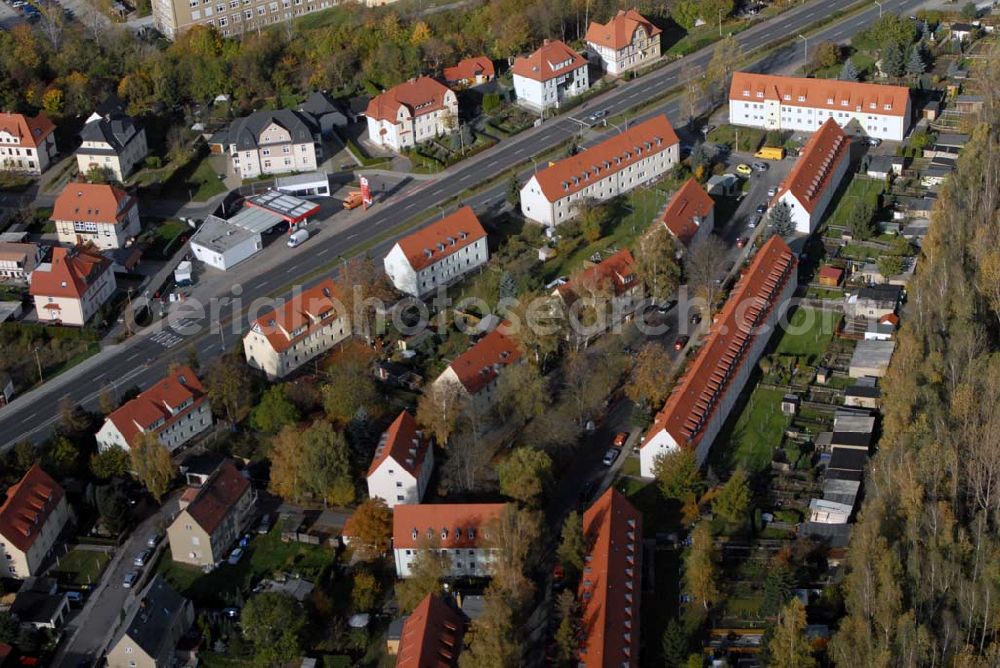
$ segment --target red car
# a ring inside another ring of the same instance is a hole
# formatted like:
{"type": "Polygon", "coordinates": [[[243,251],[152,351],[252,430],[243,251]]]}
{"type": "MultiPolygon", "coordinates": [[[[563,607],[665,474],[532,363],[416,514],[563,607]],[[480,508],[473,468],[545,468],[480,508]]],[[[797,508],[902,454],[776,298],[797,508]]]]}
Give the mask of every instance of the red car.
{"type": "Polygon", "coordinates": [[[629,432],[619,432],[614,438],[613,445],[618,448],[622,448],[625,444],[629,436],[629,432]]]}
{"type": "Polygon", "coordinates": [[[689,336],[680,336],[675,340],[674,347],[675,350],[679,351],[683,349],[689,340],[689,336]]]}
{"type": "Polygon", "coordinates": [[[749,240],[745,237],[740,237],[739,239],[738,237],[736,244],[738,248],[744,248],[748,241],[749,240]]]}

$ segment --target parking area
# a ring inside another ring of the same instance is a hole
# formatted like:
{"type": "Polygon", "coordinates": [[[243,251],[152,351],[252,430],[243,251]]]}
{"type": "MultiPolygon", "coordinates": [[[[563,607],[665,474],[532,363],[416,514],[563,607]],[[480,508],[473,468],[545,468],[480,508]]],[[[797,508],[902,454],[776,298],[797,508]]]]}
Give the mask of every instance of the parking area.
{"type": "Polygon", "coordinates": [[[0,4],[0,26],[8,30],[25,19],[23,15],[16,9],[12,7],[10,3],[6,1],[0,4]]]}

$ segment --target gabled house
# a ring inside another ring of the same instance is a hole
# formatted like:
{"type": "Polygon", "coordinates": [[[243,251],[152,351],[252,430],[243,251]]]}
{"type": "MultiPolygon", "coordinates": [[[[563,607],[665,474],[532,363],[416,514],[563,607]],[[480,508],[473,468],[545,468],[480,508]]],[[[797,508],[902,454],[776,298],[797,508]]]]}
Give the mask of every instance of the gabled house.
{"type": "Polygon", "coordinates": [[[680,141],[666,116],[657,115],[572,156],[563,159],[537,171],[520,190],[521,211],[526,218],[548,226],[554,226],[578,216],[581,203],[585,200],[603,201],[627,193],[640,186],[660,178],[679,162],[680,141]]]}
{"type": "Polygon", "coordinates": [[[81,245],[90,244],[101,250],[123,248],[128,240],[137,236],[141,230],[137,198],[114,186],[104,184],[72,183],[66,185],[55,201],[51,219],[55,224],[59,242],[66,244],[81,245]]]}
{"type": "Polygon", "coordinates": [[[642,555],[643,547],[642,516],[623,494],[611,487],[583,513],[584,538],[588,547],[577,593],[581,624],[580,644],[576,654],[576,665],[581,668],[602,668],[606,666],[635,667],[639,665],[639,634],[642,591],[642,555]]]}
{"type": "Polygon", "coordinates": [[[31,277],[30,290],[40,322],[79,326],[83,326],[116,291],[116,283],[109,259],[79,247],[70,249],[56,246],[53,250],[51,261],[37,266],[31,277]]]}
{"type": "Polygon", "coordinates": [[[484,409],[492,404],[496,391],[497,379],[507,366],[521,361],[522,353],[515,339],[497,329],[487,334],[463,353],[453,360],[434,382],[434,385],[448,383],[453,384],[459,388],[460,392],[473,400],[479,408],[484,409]]]}
{"type": "Polygon", "coordinates": [[[4,169],[23,172],[34,175],[39,175],[45,171],[57,153],[54,130],[55,126],[43,112],[32,118],[19,113],[3,112],[0,116],[0,164],[4,169]]]}
{"type": "Polygon", "coordinates": [[[434,594],[428,594],[404,621],[398,641],[396,653],[396,668],[454,668],[458,666],[458,658],[463,648],[462,640],[465,632],[467,621],[462,613],[434,594]]]}
{"type": "Polygon", "coordinates": [[[903,290],[900,286],[885,284],[862,287],[856,294],[850,294],[845,297],[844,304],[845,314],[850,317],[877,321],[885,316],[896,313],[902,301],[903,290]]]}
{"type": "Polygon", "coordinates": [[[10,608],[10,615],[23,627],[58,630],[62,628],[69,610],[69,606],[66,593],[59,591],[58,582],[54,577],[32,577],[25,579],[10,608]]]}
{"type": "Polygon", "coordinates": [[[714,200],[695,179],[691,178],[674,194],[667,206],[661,219],[665,227],[680,244],[689,249],[709,236],[714,228],[714,200]]]}
{"type": "Polygon", "coordinates": [[[429,437],[420,430],[411,414],[404,410],[381,436],[366,476],[369,496],[382,498],[390,508],[402,503],[415,504],[422,502],[434,464],[434,453],[429,437]]]}
{"type": "Polygon", "coordinates": [[[393,549],[397,577],[404,579],[411,576],[411,565],[420,550],[430,547],[450,559],[449,577],[482,577],[490,575],[495,549],[489,545],[491,524],[499,519],[505,505],[501,503],[467,504],[402,504],[395,507],[393,513],[393,549]]]}
{"type": "Polygon", "coordinates": [[[253,518],[256,495],[249,481],[231,462],[226,460],[203,486],[186,488],[180,499],[180,511],[167,530],[173,561],[199,566],[212,566],[221,561],[253,518]]]}
{"type": "Polygon", "coordinates": [[[593,325],[579,322],[579,327],[573,327],[570,337],[580,342],[585,342],[618,325],[631,319],[636,309],[643,302],[644,288],[635,271],[635,260],[630,250],[624,249],[580,271],[567,282],[556,287],[552,294],[561,299],[568,310],[580,299],[587,300],[588,308],[600,309],[602,316],[596,318],[593,325]]]}
{"type": "Polygon", "coordinates": [[[477,56],[463,59],[452,67],[444,68],[443,75],[445,82],[449,87],[462,88],[472,87],[493,81],[495,77],[495,68],[492,60],[485,56],[477,56]]]}
{"type": "Polygon", "coordinates": [[[585,39],[589,50],[600,59],[606,72],[612,75],[619,75],[626,71],[637,68],[657,60],[661,53],[661,29],[651,23],[634,9],[621,10],[606,24],[592,22],[588,28],[585,39]]]}
{"type": "Polygon", "coordinates": [[[132,604],[118,630],[111,641],[107,655],[108,668],[165,668],[179,664],[174,659],[175,650],[180,640],[192,625],[195,617],[192,603],[172,589],[162,576],[155,574],[146,587],[132,604]]]}
{"type": "Polygon", "coordinates": [[[86,173],[94,168],[106,169],[116,181],[123,182],[145,158],[149,154],[145,131],[131,117],[119,112],[113,112],[102,116],[96,112],[90,116],[80,135],[82,143],[76,152],[78,168],[81,173],[86,173]]]}
{"type": "Polygon", "coordinates": [[[248,116],[235,120],[226,132],[213,137],[213,143],[222,144],[230,156],[234,170],[243,180],[263,175],[315,171],[323,156],[320,130],[311,114],[289,109],[256,111],[248,116]]]}
{"type": "Polygon", "coordinates": [[[18,483],[8,488],[6,498],[0,508],[0,577],[27,578],[38,573],[46,558],[51,552],[60,534],[71,516],[63,488],[35,463],[25,474],[18,483]]]}
{"type": "Polygon", "coordinates": [[[316,285],[293,296],[276,309],[260,315],[243,338],[244,354],[249,365],[262,371],[271,379],[281,378],[318,356],[330,350],[351,335],[349,320],[333,279],[327,278],[316,285]]]}
{"type": "Polygon", "coordinates": [[[558,108],[565,99],[580,95],[589,89],[588,64],[587,60],[560,40],[551,40],[546,39],[541,47],[529,56],[516,58],[511,69],[517,103],[533,110],[540,111],[551,108],[558,108]]]}
{"type": "Polygon", "coordinates": [[[332,135],[334,128],[343,128],[348,125],[349,120],[342,103],[331,98],[323,91],[313,91],[306,100],[298,107],[298,111],[306,114],[313,119],[315,124],[318,128],[322,137],[328,137],[332,135]]]}
{"type": "Polygon", "coordinates": [[[212,427],[213,421],[208,395],[193,369],[187,366],[182,366],[154,385],[107,416],[96,436],[99,449],[103,451],[113,447],[129,450],[141,434],[151,432],[156,433],[161,443],[172,452],[212,427]]]}
{"type": "Polygon", "coordinates": [[[821,220],[849,166],[850,140],[834,119],[830,118],[811,136],[802,150],[799,157],[774,201],[788,206],[797,232],[808,234],[813,232],[821,220]]]}
{"type": "Polygon", "coordinates": [[[44,254],[44,247],[34,243],[0,242],[0,279],[6,279],[29,282],[32,273],[41,260],[44,254]]]}
{"type": "Polygon", "coordinates": [[[395,287],[402,292],[420,298],[457,281],[485,265],[489,258],[487,234],[470,206],[464,206],[455,212],[400,239],[390,250],[384,259],[385,272],[395,287]]]}
{"type": "Polygon", "coordinates": [[[377,145],[398,151],[458,130],[458,102],[455,93],[446,86],[426,75],[397,85],[370,100],[366,112],[369,140],[377,145]]]}
{"type": "Polygon", "coordinates": [[[687,367],[644,437],[640,451],[641,476],[653,478],[657,462],[661,456],[680,448],[693,450],[701,463],[705,460],[715,438],[730,413],[797,286],[797,257],[779,236],[773,236],[763,245],[736,284],[722,309],[715,318],[704,343],[687,367]]]}

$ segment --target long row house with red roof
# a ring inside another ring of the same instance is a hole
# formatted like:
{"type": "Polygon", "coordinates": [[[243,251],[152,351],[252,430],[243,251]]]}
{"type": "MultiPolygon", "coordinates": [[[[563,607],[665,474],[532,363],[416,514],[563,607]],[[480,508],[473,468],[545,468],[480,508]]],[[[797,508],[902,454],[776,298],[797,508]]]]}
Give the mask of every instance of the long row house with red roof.
{"type": "Polygon", "coordinates": [[[680,448],[694,450],[700,463],[705,460],[714,440],[742,390],[797,286],[797,258],[780,236],[773,236],[760,249],[734,288],[722,309],[715,318],[704,343],[669,396],[644,437],[640,451],[641,476],[654,477],[658,458],[680,448]]]}

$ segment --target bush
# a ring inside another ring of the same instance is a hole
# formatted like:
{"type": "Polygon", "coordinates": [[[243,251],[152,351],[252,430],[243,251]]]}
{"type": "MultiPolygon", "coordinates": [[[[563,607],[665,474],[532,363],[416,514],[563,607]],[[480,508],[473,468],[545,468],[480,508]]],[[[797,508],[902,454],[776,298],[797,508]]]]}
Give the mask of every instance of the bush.
{"type": "Polygon", "coordinates": [[[162,161],[160,157],[156,156],[148,156],[144,162],[146,167],[153,169],[159,169],[162,165],[162,161]]]}

